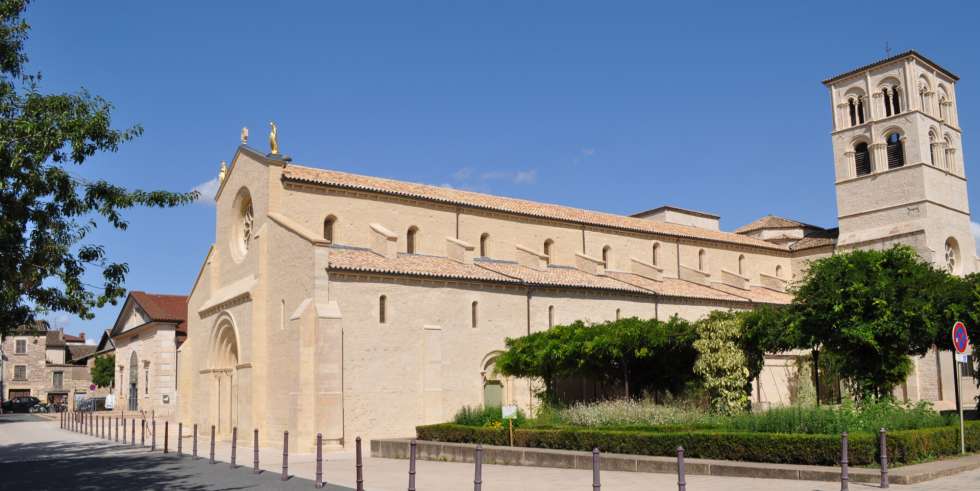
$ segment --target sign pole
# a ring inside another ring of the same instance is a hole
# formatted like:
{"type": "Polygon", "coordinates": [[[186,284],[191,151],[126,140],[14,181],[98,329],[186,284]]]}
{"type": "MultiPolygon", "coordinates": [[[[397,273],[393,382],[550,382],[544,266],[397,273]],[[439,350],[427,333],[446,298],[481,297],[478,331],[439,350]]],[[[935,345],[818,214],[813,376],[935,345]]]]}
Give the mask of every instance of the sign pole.
{"type": "Polygon", "coordinates": [[[957,354],[954,350],[953,355],[953,367],[954,389],[956,401],[956,408],[958,413],[959,419],[961,454],[965,454],[965,439],[964,418],[963,409],[961,401],[959,361],[957,358],[957,354]]]}

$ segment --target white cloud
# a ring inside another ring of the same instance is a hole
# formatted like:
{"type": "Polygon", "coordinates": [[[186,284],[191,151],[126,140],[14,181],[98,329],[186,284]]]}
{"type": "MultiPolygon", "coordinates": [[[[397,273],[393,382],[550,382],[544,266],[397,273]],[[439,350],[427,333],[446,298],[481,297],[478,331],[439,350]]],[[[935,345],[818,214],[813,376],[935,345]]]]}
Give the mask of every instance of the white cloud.
{"type": "Polygon", "coordinates": [[[192,190],[200,193],[196,202],[200,203],[213,205],[214,203],[215,196],[219,188],[218,178],[215,177],[194,187],[192,190]]]}
{"type": "Polygon", "coordinates": [[[99,339],[98,339],[94,337],[87,337],[85,343],[87,345],[94,346],[98,344],[99,339]]]}
{"type": "Polygon", "coordinates": [[[536,182],[536,170],[532,169],[525,171],[519,171],[515,173],[513,180],[514,184],[532,184],[536,182]]]}
{"type": "Polygon", "coordinates": [[[980,223],[974,222],[971,221],[970,227],[972,235],[974,236],[975,242],[977,249],[978,256],[980,256],[980,223]]]}
{"type": "Polygon", "coordinates": [[[536,182],[536,169],[529,169],[528,170],[508,171],[495,171],[485,172],[480,175],[480,180],[485,181],[491,181],[500,180],[509,181],[515,184],[532,184],[536,182]]]}

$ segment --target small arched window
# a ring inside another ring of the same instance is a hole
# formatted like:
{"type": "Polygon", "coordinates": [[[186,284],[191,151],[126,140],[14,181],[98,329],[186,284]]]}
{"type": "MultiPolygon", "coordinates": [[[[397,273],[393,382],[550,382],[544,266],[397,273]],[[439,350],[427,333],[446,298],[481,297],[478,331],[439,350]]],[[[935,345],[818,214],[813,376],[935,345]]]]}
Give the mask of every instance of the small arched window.
{"type": "Polygon", "coordinates": [[[602,260],[604,267],[608,269],[610,267],[611,255],[611,247],[607,245],[602,248],[602,260]]]}
{"type": "Polygon", "coordinates": [[[330,215],[325,218],[323,225],[323,237],[326,242],[330,243],[334,243],[334,229],[336,218],[334,215],[330,215]]]}
{"type": "Polygon", "coordinates": [[[416,254],[417,241],[418,227],[412,226],[407,230],[406,243],[406,252],[410,254],[416,254]]]}
{"type": "Polygon", "coordinates": [[[387,319],[387,298],[384,294],[379,297],[379,324],[385,324],[387,319]]]}
{"type": "Polygon", "coordinates": [[[615,312],[615,320],[617,320],[617,321],[621,319],[621,309],[617,308],[615,312]]]}
{"type": "Polygon", "coordinates": [[[891,91],[892,97],[892,109],[893,113],[897,115],[901,113],[900,96],[899,86],[893,86],[891,91]]]}
{"type": "Polygon", "coordinates": [[[548,307],[548,328],[550,328],[554,327],[555,321],[555,309],[553,305],[548,307]]]}
{"type": "Polygon", "coordinates": [[[659,242],[655,242],[652,247],[652,259],[651,263],[654,265],[658,265],[660,244],[659,242]]]}
{"type": "Polygon", "coordinates": [[[886,117],[893,114],[892,110],[892,106],[891,97],[889,89],[886,87],[882,89],[885,112],[886,117]]]}
{"type": "Polygon", "coordinates": [[[854,99],[850,98],[848,101],[848,108],[850,120],[850,125],[854,127],[857,123],[857,105],[854,99]]]}
{"type": "Polygon", "coordinates": [[[939,102],[939,107],[940,119],[944,121],[949,120],[949,114],[947,100],[945,96],[941,96],[939,102]]]}
{"type": "Polygon", "coordinates": [[[475,329],[478,325],[478,301],[473,301],[471,305],[471,327],[475,329]]]}
{"type": "Polygon", "coordinates": [[[871,173],[871,159],[868,144],[863,142],[855,145],[854,149],[855,161],[855,172],[857,176],[863,176],[871,173]]]}
{"type": "Polygon", "coordinates": [[[490,237],[488,233],[483,233],[480,238],[480,257],[489,257],[488,246],[489,248],[489,237],[490,237]]]}
{"type": "Polygon", "coordinates": [[[928,134],[929,141],[930,145],[930,161],[933,166],[937,166],[937,148],[936,135],[934,131],[930,130],[928,134]]]}
{"type": "Polygon", "coordinates": [[[888,164],[888,168],[892,169],[904,166],[905,162],[903,144],[901,136],[897,133],[889,133],[886,138],[886,151],[888,164]]]}
{"type": "Polygon", "coordinates": [[[737,270],[739,275],[744,275],[744,268],[745,256],[741,254],[738,258],[738,268],[737,270]]]}
{"type": "Polygon", "coordinates": [[[551,266],[552,261],[553,239],[545,239],[543,246],[543,253],[546,258],[546,263],[551,266]]]}
{"type": "Polygon", "coordinates": [[[782,269],[781,265],[777,265],[775,269],[775,275],[777,278],[781,278],[782,276],[782,269]]]}
{"type": "Polygon", "coordinates": [[[704,249],[700,249],[698,253],[698,270],[704,272],[706,269],[706,253],[704,249]]]}

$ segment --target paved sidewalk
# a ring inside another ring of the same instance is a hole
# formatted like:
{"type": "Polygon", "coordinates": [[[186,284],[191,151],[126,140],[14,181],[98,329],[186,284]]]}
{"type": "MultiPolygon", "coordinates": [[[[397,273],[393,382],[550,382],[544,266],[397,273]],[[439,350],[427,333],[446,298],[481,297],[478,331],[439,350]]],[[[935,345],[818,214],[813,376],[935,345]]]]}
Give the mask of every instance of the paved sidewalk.
{"type": "MultiPolygon", "coordinates": [[[[10,489],[49,489],[19,476],[24,472],[47,483],[72,483],[80,489],[311,489],[315,458],[310,454],[291,454],[289,471],[296,477],[284,484],[277,480],[281,467],[281,448],[260,448],[261,467],[268,471],[260,476],[251,475],[251,434],[243,436],[245,446],[238,449],[239,463],[247,466],[232,471],[227,464],[207,464],[207,440],[199,440],[200,461],[141,449],[127,449],[119,445],[60,429],[57,421],[34,421],[6,422],[4,415],[0,420],[0,477],[14,476],[18,485],[10,489]],[[73,463],[63,470],[62,459],[84,459],[92,460],[73,463]],[[54,466],[44,460],[60,462],[54,466]]],[[[483,491],[542,491],[591,490],[591,471],[563,469],[485,465],[483,491]]],[[[838,491],[839,483],[706,476],[688,476],[687,490],[695,491],[838,491]]],[[[417,465],[417,489],[424,491],[456,491],[472,489],[473,464],[419,461],[417,465]]],[[[403,490],[407,488],[407,460],[368,458],[368,445],[365,441],[364,477],[366,490],[403,490]]],[[[603,491],[637,490],[668,491],[677,490],[675,475],[604,471],[601,476],[603,491]]],[[[324,479],[341,487],[332,490],[354,488],[354,463],[353,452],[326,453],[324,479]]],[[[893,489],[923,491],[980,491],[980,474],[979,470],[912,486],[893,485],[893,489]]],[[[219,460],[228,461],[230,446],[218,444],[215,452],[219,460]]],[[[867,484],[851,483],[851,489],[857,491],[878,488],[867,484]]],[[[186,437],[184,449],[190,451],[190,439],[186,437]]],[[[276,444],[282,442],[279,434],[274,440],[276,444]]]]}

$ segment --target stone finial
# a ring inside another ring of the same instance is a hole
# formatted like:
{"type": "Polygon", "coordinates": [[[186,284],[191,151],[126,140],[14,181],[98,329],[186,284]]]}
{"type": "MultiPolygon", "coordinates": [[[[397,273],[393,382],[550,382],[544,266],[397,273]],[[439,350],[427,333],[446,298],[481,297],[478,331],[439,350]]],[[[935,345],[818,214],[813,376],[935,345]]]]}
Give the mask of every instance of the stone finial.
{"type": "Polygon", "coordinates": [[[279,155],[279,148],[277,127],[274,122],[269,122],[271,128],[269,136],[270,151],[270,155],[279,155]]]}
{"type": "Polygon", "coordinates": [[[218,176],[219,184],[223,182],[224,181],[227,174],[227,166],[225,161],[221,161],[221,164],[219,170],[218,176]]]}
{"type": "Polygon", "coordinates": [[[241,143],[242,145],[246,145],[248,141],[249,131],[247,127],[242,127],[241,134],[241,143]]]}

